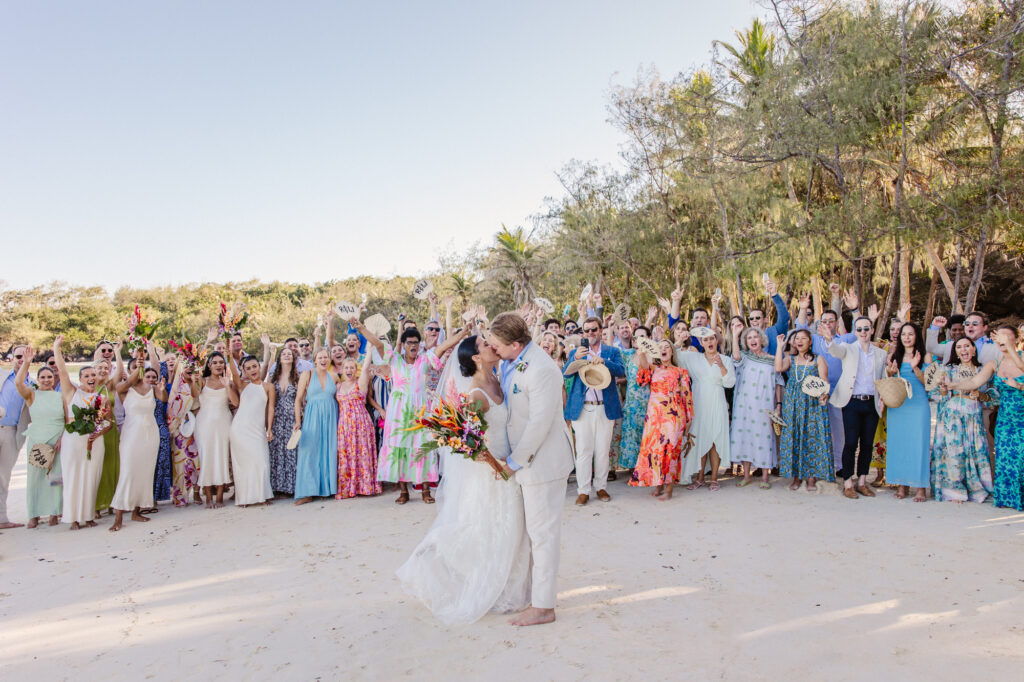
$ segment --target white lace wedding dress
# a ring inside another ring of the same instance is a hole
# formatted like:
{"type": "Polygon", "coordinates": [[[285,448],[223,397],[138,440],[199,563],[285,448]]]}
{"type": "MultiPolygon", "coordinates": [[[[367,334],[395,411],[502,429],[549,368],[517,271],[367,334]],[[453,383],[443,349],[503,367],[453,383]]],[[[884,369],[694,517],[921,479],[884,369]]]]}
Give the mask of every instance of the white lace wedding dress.
{"type": "MultiPolygon", "coordinates": [[[[491,466],[452,454],[446,449],[442,480],[438,489],[438,516],[410,558],[397,570],[404,591],[421,600],[439,620],[449,625],[473,623],[488,612],[503,613],[521,610],[530,604],[530,543],[526,534],[521,488],[513,481],[496,480],[491,466]]],[[[510,452],[506,431],[507,411],[505,404],[496,404],[488,398],[490,406],[486,416],[488,449],[498,460],[504,460],[510,452]]]]}

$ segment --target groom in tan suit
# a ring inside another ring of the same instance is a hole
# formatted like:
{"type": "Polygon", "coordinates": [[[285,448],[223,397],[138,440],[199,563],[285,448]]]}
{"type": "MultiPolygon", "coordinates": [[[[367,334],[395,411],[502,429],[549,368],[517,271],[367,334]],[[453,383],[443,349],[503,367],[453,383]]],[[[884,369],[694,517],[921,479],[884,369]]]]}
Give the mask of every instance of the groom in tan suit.
{"type": "Polygon", "coordinates": [[[526,531],[529,536],[533,563],[531,606],[509,622],[523,626],[554,622],[560,549],[560,526],[568,476],[574,465],[574,454],[568,429],[562,417],[562,373],[550,356],[532,342],[526,321],[516,313],[501,313],[492,321],[488,341],[501,358],[500,377],[509,414],[507,429],[511,453],[504,464],[509,474],[513,473],[523,492],[526,531]]]}

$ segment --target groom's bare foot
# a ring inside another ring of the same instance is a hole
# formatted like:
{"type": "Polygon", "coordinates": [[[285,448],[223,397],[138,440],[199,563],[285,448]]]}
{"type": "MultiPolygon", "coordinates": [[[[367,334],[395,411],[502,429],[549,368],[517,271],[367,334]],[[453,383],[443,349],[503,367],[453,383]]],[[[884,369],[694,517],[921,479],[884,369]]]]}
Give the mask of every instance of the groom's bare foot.
{"type": "Polygon", "coordinates": [[[554,609],[544,609],[531,607],[522,612],[508,622],[517,626],[529,626],[554,622],[556,619],[554,609]]]}

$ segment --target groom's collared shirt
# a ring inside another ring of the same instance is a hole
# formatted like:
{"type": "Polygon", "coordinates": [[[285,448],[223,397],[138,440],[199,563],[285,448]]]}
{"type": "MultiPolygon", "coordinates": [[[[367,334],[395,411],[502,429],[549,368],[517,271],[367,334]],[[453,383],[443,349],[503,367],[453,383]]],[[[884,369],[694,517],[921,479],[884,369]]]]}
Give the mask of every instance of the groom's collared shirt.
{"type": "MultiPolygon", "coordinates": [[[[525,355],[532,345],[530,341],[523,349],[514,361],[503,360],[500,366],[500,381],[507,405],[511,393],[510,386],[513,382],[513,376],[516,371],[516,367],[523,361],[525,355]]],[[[511,470],[516,471],[522,467],[509,457],[505,460],[511,470]]]]}

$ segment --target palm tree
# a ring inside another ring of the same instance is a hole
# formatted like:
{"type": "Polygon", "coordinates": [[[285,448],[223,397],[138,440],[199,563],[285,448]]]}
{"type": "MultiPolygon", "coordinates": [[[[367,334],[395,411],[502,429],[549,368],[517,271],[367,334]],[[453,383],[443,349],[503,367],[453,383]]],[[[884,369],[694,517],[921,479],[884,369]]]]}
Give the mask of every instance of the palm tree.
{"type": "Polygon", "coordinates": [[[767,32],[764,23],[755,18],[750,28],[743,32],[735,31],[742,50],[724,41],[714,41],[729,53],[735,60],[735,64],[729,66],[729,75],[747,90],[748,100],[757,90],[760,83],[773,65],[775,50],[775,36],[767,32]]]}
{"type": "Polygon", "coordinates": [[[530,301],[536,296],[533,281],[538,276],[541,265],[538,256],[539,247],[532,238],[532,231],[528,233],[520,226],[510,230],[503,224],[502,229],[496,236],[495,244],[491,250],[493,274],[497,277],[509,281],[515,304],[521,306],[530,301]]]}
{"type": "Polygon", "coordinates": [[[455,296],[457,296],[460,302],[462,310],[465,310],[472,295],[475,284],[475,280],[472,276],[468,276],[464,273],[450,273],[450,277],[452,281],[455,296]]]}

